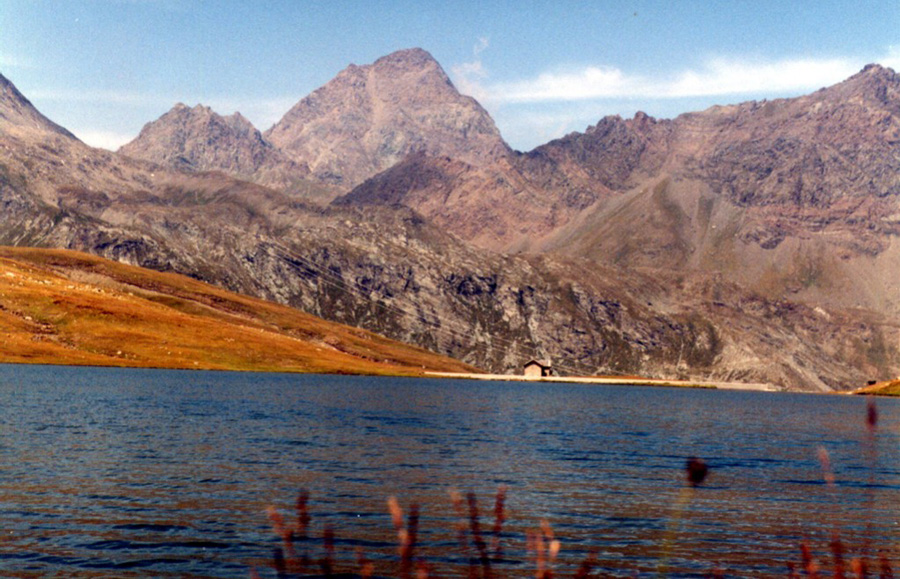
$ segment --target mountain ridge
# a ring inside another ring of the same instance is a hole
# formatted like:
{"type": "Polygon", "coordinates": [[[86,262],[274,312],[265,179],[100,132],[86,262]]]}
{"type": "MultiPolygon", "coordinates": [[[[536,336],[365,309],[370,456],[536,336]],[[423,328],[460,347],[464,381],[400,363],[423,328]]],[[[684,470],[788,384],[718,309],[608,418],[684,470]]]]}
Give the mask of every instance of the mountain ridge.
{"type": "Polygon", "coordinates": [[[600,121],[582,151],[568,151],[563,140],[532,155],[504,153],[476,164],[419,150],[365,182],[340,203],[318,208],[286,189],[247,184],[219,172],[184,173],[153,163],[95,150],[77,141],[37,131],[26,141],[6,139],[0,153],[0,242],[76,248],[129,263],[185,273],[226,288],[266,298],[423,346],[493,371],[516,373],[524,358],[553,358],[569,372],[641,374],[774,383],[792,389],[845,389],[873,376],[896,373],[898,333],[895,318],[858,308],[797,301],[823,289],[822,263],[804,240],[789,235],[768,249],[748,236],[742,208],[692,174],[671,172],[664,162],[689,160],[688,149],[676,150],[673,157],[658,139],[673,123],[638,115],[633,119],[600,121]],[[756,276],[776,289],[751,292],[729,276],[745,266],[735,259],[749,249],[767,258],[799,246],[808,261],[784,263],[797,270],[756,276]],[[514,245],[539,253],[504,255],[493,250],[514,245]],[[631,143],[619,155],[601,145],[612,142],[631,143]],[[610,159],[599,166],[589,164],[599,153],[610,159]],[[709,252],[738,243],[740,251],[709,252]],[[707,258],[716,267],[697,268],[707,258]]]}
{"type": "Polygon", "coordinates": [[[9,131],[18,128],[25,128],[58,134],[66,138],[77,139],[72,133],[49,119],[37,110],[31,102],[16,88],[14,84],[0,73],[0,130],[9,131]]]}
{"type": "Polygon", "coordinates": [[[191,107],[178,102],[174,107],[154,121],[147,123],[136,138],[119,148],[118,153],[156,163],[171,169],[190,172],[207,171],[222,171],[239,178],[272,187],[303,193],[306,198],[314,199],[327,192],[317,186],[311,194],[312,185],[308,180],[310,173],[309,167],[292,159],[265,139],[260,131],[238,112],[225,116],[220,115],[207,106],[199,104],[191,107]]]}
{"type": "Polygon", "coordinates": [[[366,206],[389,200],[417,210],[440,226],[489,250],[551,252],[638,267],[668,268],[679,267],[718,273],[772,297],[809,299],[816,303],[847,307],[863,306],[900,314],[900,292],[870,259],[897,260],[892,239],[898,234],[900,178],[900,76],[881,65],[869,65],[845,81],[801,97],[718,106],[660,121],[640,112],[630,119],[608,116],[581,133],[575,132],[487,167],[438,171],[435,166],[447,163],[423,158],[400,164],[342,196],[338,203],[366,206]],[[866,288],[854,283],[862,275],[866,288]]]}

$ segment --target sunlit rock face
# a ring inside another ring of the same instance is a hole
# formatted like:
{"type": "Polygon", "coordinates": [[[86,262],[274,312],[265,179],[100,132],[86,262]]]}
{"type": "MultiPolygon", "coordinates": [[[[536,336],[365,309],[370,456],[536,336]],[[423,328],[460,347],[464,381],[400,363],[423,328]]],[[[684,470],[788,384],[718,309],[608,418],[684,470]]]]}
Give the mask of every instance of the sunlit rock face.
{"type": "Polygon", "coordinates": [[[409,49],[393,53],[365,66],[351,65],[322,87],[300,101],[277,123],[265,133],[266,138],[298,161],[307,164],[316,179],[348,190],[368,178],[394,165],[412,152],[423,152],[430,156],[448,156],[472,165],[481,165],[507,154],[508,149],[490,116],[474,99],[460,94],[437,62],[423,49],[409,49]]]}

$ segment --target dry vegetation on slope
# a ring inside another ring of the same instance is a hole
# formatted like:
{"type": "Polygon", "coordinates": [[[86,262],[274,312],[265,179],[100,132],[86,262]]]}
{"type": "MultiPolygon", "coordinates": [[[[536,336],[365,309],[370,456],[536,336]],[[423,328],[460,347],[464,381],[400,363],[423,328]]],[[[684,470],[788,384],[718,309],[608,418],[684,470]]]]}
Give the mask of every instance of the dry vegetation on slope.
{"type": "Polygon", "coordinates": [[[472,367],[362,330],[325,321],[291,308],[234,294],[182,276],[136,268],[73,251],[0,247],[0,362],[13,362],[143,367],[381,374],[418,374],[425,370],[472,371],[472,367]]]}
{"type": "Polygon", "coordinates": [[[891,380],[876,382],[865,387],[853,391],[853,394],[885,396],[900,396],[900,378],[891,380]]]}

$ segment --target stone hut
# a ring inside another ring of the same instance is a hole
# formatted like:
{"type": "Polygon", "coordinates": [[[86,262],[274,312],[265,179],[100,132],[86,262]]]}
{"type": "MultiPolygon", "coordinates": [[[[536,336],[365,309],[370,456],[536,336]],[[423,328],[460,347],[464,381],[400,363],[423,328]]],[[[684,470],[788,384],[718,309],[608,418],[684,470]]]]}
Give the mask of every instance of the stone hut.
{"type": "Polygon", "coordinates": [[[524,364],[524,375],[530,377],[547,377],[552,375],[552,366],[550,361],[541,361],[533,359],[524,364]]]}

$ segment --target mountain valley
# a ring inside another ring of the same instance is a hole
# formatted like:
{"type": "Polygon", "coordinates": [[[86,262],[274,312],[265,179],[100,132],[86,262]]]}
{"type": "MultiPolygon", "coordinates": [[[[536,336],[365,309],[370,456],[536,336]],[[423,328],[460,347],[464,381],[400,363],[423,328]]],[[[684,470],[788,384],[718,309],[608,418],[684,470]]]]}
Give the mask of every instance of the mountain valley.
{"type": "Polygon", "coordinates": [[[856,388],[868,380],[894,378],[900,370],[900,284],[895,283],[900,222],[900,77],[874,64],[844,82],[803,97],[719,107],[670,119],[604,117],[594,126],[521,154],[508,147],[487,112],[473,99],[459,94],[438,64],[422,49],[392,53],[369,66],[352,66],[300,101],[273,127],[261,133],[238,113],[224,118],[205,106],[177,105],[117,153],[93,149],[45,117],[2,76],[0,86],[0,244],[73,249],[160,271],[181,273],[226,289],[281,303],[330,320],[370,330],[494,372],[516,372],[529,358],[548,358],[564,374],[626,374],[774,383],[784,389],[829,391],[856,388]]]}

